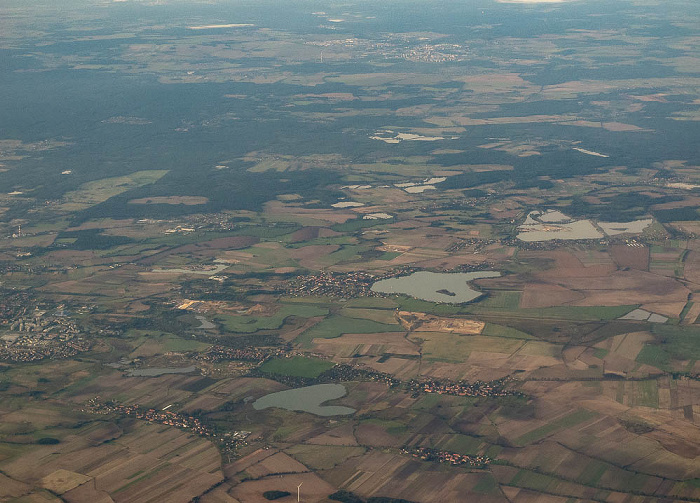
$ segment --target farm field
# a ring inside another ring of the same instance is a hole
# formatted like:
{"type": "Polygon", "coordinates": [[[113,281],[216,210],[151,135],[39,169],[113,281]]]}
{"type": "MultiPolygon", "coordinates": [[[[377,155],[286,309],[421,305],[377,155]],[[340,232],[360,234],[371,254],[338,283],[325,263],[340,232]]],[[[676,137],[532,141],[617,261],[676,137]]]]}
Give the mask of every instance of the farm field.
{"type": "Polygon", "coordinates": [[[345,2],[130,1],[30,2],[0,1],[0,472],[0,503],[261,503],[272,501],[379,503],[700,503],[700,95],[700,11],[695,0],[622,0],[617,2],[529,0],[345,2]]]}

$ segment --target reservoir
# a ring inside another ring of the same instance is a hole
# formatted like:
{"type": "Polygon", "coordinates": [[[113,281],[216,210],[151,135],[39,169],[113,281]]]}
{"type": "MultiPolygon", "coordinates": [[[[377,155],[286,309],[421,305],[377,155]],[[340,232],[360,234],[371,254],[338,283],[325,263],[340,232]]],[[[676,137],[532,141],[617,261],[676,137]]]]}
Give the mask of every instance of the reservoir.
{"type": "Polygon", "coordinates": [[[499,277],[500,273],[496,271],[482,271],[466,273],[437,273],[425,271],[419,271],[408,276],[386,279],[376,282],[370,289],[375,292],[391,294],[403,294],[420,299],[433,302],[451,303],[455,304],[468,302],[480,297],[482,293],[470,287],[468,282],[478,279],[499,277]]]}
{"type": "Polygon", "coordinates": [[[347,392],[345,386],[338,384],[321,384],[306,387],[287,390],[266,395],[262,397],[253,403],[254,410],[262,410],[271,407],[275,407],[293,411],[302,411],[311,413],[320,416],[348,415],[354,413],[355,409],[343,406],[327,406],[321,405],[325,402],[343,397],[347,392]]]}

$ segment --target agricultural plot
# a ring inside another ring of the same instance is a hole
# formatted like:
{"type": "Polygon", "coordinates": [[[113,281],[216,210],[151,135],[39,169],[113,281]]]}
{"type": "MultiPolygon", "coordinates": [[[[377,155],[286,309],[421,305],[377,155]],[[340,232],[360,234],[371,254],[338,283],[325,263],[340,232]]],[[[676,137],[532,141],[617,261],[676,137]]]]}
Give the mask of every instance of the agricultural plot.
{"type": "Polygon", "coordinates": [[[345,334],[339,337],[330,339],[314,339],[313,347],[322,353],[339,358],[353,358],[361,356],[403,355],[411,357],[418,357],[420,349],[419,345],[408,340],[403,332],[390,332],[386,333],[352,334],[345,334]]]}
{"type": "Polygon", "coordinates": [[[113,444],[91,445],[79,436],[69,436],[58,446],[42,447],[33,451],[22,461],[3,462],[3,471],[13,476],[50,489],[68,499],[83,493],[87,484],[97,488],[93,495],[102,498],[109,495],[116,501],[147,501],[157,495],[167,495],[173,501],[187,501],[223,479],[219,469],[220,457],[215,447],[208,442],[173,428],[140,423],[132,432],[119,435],[113,444]],[[46,455],[50,452],[60,452],[60,457],[46,455]]]}
{"type": "Polygon", "coordinates": [[[361,447],[330,445],[297,445],[286,450],[286,453],[299,460],[311,469],[320,470],[325,470],[330,469],[350,458],[360,456],[366,452],[365,448],[361,447]]]}
{"type": "Polygon", "coordinates": [[[225,5],[211,1],[193,18],[177,5],[86,1],[0,4],[4,63],[0,147],[0,490],[1,501],[264,503],[272,491],[289,492],[281,501],[325,502],[331,493],[349,490],[362,500],[397,497],[415,503],[475,501],[480,503],[700,501],[699,437],[700,206],[697,141],[697,17],[691,1],[598,3],[498,0],[486,8],[466,2],[420,8],[325,2],[322,11],[310,5],[237,5],[234,20],[225,5]],[[270,394],[320,393],[314,383],[339,392],[333,406],[304,409],[254,406],[270,394]],[[440,296],[415,298],[370,290],[373,283],[419,274],[439,277],[428,289],[440,296]],[[460,273],[492,274],[471,283],[478,297],[456,297],[468,284],[460,273]]]}
{"type": "Polygon", "coordinates": [[[333,367],[333,363],[324,360],[299,357],[271,360],[266,362],[260,368],[261,371],[267,373],[292,376],[313,378],[317,377],[323,372],[333,367]]]}
{"type": "Polygon", "coordinates": [[[223,325],[225,330],[235,333],[251,333],[260,330],[279,329],[288,317],[293,316],[303,318],[311,318],[328,314],[327,309],[311,305],[299,305],[301,304],[288,305],[282,304],[276,312],[268,316],[256,315],[243,315],[239,316],[227,315],[219,315],[215,320],[223,325]]]}
{"type": "Polygon", "coordinates": [[[339,313],[343,316],[349,318],[365,319],[384,324],[397,324],[398,322],[394,313],[392,310],[384,309],[374,309],[352,308],[343,308],[339,313]]]}
{"type": "Polygon", "coordinates": [[[315,338],[328,339],[339,337],[344,334],[366,334],[390,332],[402,332],[403,328],[395,324],[386,324],[366,319],[357,319],[340,316],[331,316],[303,333],[298,337],[296,342],[304,346],[308,346],[315,338]]]}
{"type": "MultiPolygon", "coordinates": [[[[544,342],[508,337],[469,336],[465,337],[447,333],[427,332],[415,332],[410,335],[410,339],[421,344],[423,361],[439,363],[444,372],[450,364],[455,365],[459,368],[465,369],[471,366],[470,374],[477,375],[481,371],[490,376],[492,372],[503,373],[509,368],[524,371],[532,371],[544,367],[561,365],[561,346],[544,342]]],[[[437,367],[425,371],[432,374],[437,371],[437,367]]]]}
{"type": "Polygon", "coordinates": [[[57,208],[63,212],[72,212],[82,210],[105,201],[110,198],[134,188],[154,183],[167,174],[167,170],[151,170],[136,172],[124,177],[107,178],[100,180],[86,183],[76,190],[69,192],[64,195],[64,202],[57,208]]]}

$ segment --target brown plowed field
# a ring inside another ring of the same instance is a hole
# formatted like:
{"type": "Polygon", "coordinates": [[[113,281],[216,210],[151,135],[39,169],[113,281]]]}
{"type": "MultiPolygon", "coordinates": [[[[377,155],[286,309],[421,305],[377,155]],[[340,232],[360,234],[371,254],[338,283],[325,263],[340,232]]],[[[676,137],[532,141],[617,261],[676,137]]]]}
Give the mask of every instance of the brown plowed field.
{"type": "Polygon", "coordinates": [[[684,275],[685,279],[689,281],[698,285],[698,288],[700,288],[700,251],[692,250],[687,255],[684,262],[684,275]]]}
{"type": "Polygon", "coordinates": [[[680,301],[676,302],[658,302],[645,304],[641,304],[640,309],[670,317],[679,318],[681,313],[685,306],[686,302],[684,301],[680,301]]]}
{"type": "Polygon", "coordinates": [[[576,302],[576,305],[612,305],[679,302],[685,303],[690,292],[684,286],[674,279],[636,270],[616,271],[610,275],[600,276],[578,277],[561,277],[556,280],[557,284],[566,288],[573,289],[584,292],[587,298],[583,301],[576,302]]]}
{"type": "Polygon", "coordinates": [[[338,245],[311,245],[296,249],[289,250],[289,255],[293,258],[298,260],[300,265],[311,268],[317,267],[316,261],[320,258],[329,255],[340,248],[338,245]]]}
{"type": "Polygon", "coordinates": [[[292,233],[289,240],[291,243],[304,242],[308,240],[317,238],[319,235],[319,231],[321,228],[317,226],[311,226],[307,227],[304,227],[292,233]]]}
{"type": "Polygon", "coordinates": [[[259,238],[247,236],[235,236],[231,237],[219,238],[212,240],[199,243],[186,245],[174,248],[148,256],[138,262],[143,265],[152,265],[169,256],[175,254],[194,253],[208,250],[231,249],[239,249],[246,248],[258,242],[259,238]]]}
{"type": "Polygon", "coordinates": [[[648,270],[649,264],[649,247],[643,246],[613,245],[611,248],[611,256],[620,268],[631,268],[645,271],[648,270]]]}
{"type": "Polygon", "coordinates": [[[540,308],[565,305],[574,302],[582,300],[586,297],[583,294],[557,285],[533,283],[526,284],[520,299],[520,307],[524,309],[529,308],[540,308]]]}
{"type": "Polygon", "coordinates": [[[346,221],[357,217],[356,213],[347,210],[327,209],[314,209],[302,208],[297,206],[285,204],[279,201],[272,201],[265,204],[265,213],[272,215],[283,215],[287,219],[294,219],[294,218],[315,220],[323,222],[336,223],[342,223],[346,221]]]}
{"type": "Polygon", "coordinates": [[[358,445],[354,435],[354,428],[352,423],[348,423],[332,429],[322,434],[307,440],[308,444],[329,445],[354,446],[358,445]]]}
{"type": "Polygon", "coordinates": [[[328,501],[326,497],[336,491],[336,489],[316,475],[312,473],[301,473],[297,474],[293,474],[269,477],[258,480],[253,480],[244,482],[234,487],[231,491],[231,496],[243,503],[266,503],[269,501],[261,495],[262,493],[269,490],[281,490],[293,493],[294,497],[285,498],[286,501],[296,501],[297,486],[301,483],[300,493],[303,501],[307,503],[328,501]]]}

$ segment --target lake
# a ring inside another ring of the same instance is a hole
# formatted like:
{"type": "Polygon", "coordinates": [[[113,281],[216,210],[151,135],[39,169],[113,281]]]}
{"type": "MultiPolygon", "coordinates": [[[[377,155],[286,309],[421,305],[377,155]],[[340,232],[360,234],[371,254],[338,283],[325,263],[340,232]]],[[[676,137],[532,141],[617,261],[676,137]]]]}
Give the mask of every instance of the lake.
{"type": "Polygon", "coordinates": [[[472,301],[483,294],[469,286],[468,282],[478,279],[499,277],[501,273],[494,271],[482,271],[466,273],[437,273],[425,271],[420,271],[407,276],[380,280],[371,287],[371,291],[390,294],[403,294],[420,299],[433,302],[452,303],[456,304],[472,301]]]}
{"type": "Polygon", "coordinates": [[[254,409],[261,410],[272,407],[282,408],[287,410],[308,412],[320,416],[350,415],[357,411],[354,409],[343,406],[327,406],[321,405],[325,402],[343,397],[347,392],[345,386],[338,384],[320,384],[306,387],[287,390],[266,395],[262,397],[253,403],[254,409]]]}

